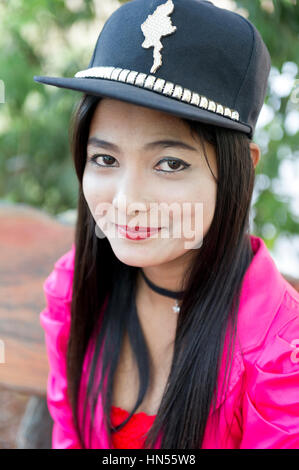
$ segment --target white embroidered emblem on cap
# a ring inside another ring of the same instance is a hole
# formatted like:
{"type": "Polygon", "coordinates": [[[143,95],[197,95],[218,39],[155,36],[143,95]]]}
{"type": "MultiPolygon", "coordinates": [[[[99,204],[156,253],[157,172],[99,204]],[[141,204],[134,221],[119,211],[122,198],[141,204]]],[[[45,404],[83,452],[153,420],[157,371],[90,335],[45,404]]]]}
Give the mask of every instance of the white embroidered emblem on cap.
{"type": "Polygon", "coordinates": [[[176,31],[177,27],[172,25],[171,18],[167,17],[174,11],[174,5],[172,0],[168,0],[165,4],[159,5],[156,9],[153,14],[149,15],[148,16],[144,23],[141,24],[141,29],[145,37],[142,47],[147,49],[153,46],[154,50],[153,52],[154,62],[149,73],[155,73],[157,69],[161,67],[162,63],[162,56],[160,52],[162,50],[163,46],[161,42],[161,38],[168,35],[172,34],[176,31]]]}

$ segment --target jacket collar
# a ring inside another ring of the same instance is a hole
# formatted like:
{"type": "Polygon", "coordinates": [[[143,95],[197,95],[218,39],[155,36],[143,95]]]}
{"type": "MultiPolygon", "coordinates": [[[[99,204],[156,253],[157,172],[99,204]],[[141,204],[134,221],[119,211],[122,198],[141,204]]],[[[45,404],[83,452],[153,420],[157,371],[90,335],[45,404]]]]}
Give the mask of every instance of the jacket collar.
{"type": "Polygon", "coordinates": [[[254,256],[244,275],[241,288],[239,308],[237,315],[237,334],[232,362],[231,373],[227,388],[224,387],[225,382],[226,361],[230,358],[231,350],[229,350],[231,329],[228,328],[225,338],[223,351],[218,378],[218,384],[221,390],[216,399],[216,410],[224,402],[226,394],[230,392],[236,385],[244,369],[244,365],[242,357],[243,353],[259,346],[265,337],[277,311],[282,301],[285,290],[285,281],[278,270],[263,240],[256,236],[250,235],[250,240],[254,256]]]}
{"type": "Polygon", "coordinates": [[[282,301],[286,287],[286,281],[280,273],[277,268],[263,240],[259,237],[250,235],[251,244],[254,256],[244,276],[242,285],[239,308],[237,326],[237,332],[240,346],[243,352],[247,351],[256,347],[262,342],[265,337],[277,311],[282,301]]]}

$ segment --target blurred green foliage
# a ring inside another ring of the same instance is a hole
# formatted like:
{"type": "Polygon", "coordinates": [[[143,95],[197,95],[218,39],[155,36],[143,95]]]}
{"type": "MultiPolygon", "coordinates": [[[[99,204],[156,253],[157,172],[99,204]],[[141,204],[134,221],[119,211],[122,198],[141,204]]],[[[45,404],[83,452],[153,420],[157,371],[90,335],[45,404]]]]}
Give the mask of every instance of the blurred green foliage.
{"type": "MultiPolygon", "coordinates": [[[[0,28],[0,62],[1,78],[5,86],[5,102],[0,104],[0,199],[16,202],[23,202],[43,209],[52,214],[56,214],[77,206],[77,181],[71,160],[68,135],[71,114],[81,95],[75,91],[46,86],[33,81],[33,75],[71,76],[88,65],[95,43],[82,49],[75,41],[70,41],[69,33],[72,27],[80,22],[86,26],[94,27],[96,17],[95,0],[76,1],[80,8],[70,8],[72,0],[9,0],[0,2],[1,23],[0,28]],[[52,38],[60,45],[52,49],[52,38]]],[[[254,23],[261,34],[270,52],[274,76],[292,72],[294,85],[285,97],[269,86],[265,102],[269,109],[274,111],[270,121],[255,132],[254,141],[261,147],[262,155],[256,170],[255,196],[252,207],[254,219],[252,232],[264,238],[268,247],[272,248],[276,238],[282,234],[291,235],[298,234],[299,213],[289,196],[278,189],[281,166],[286,160],[291,164],[298,163],[299,132],[289,132],[285,123],[289,113],[298,110],[299,92],[299,81],[296,77],[299,61],[298,37],[299,31],[299,8],[297,0],[236,0],[237,7],[248,11],[248,19],[254,23]]]]}
{"type": "MultiPolygon", "coordinates": [[[[298,73],[299,55],[298,39],[299,31],[299,5],[297,0],[236,0],[238,7],[246,9],[249,13],[248,18],[257,28],[270,52],[272,69],[271,76],[285,76],[286,81],[293,74],[294,85],[286,96],[282,96],[284,91],[278,87],[276,81],[276,87],[268,86],[265,102],[274,112],[272,120],[261,129],[257,129],[253,140],[260,145],[262,152],[260,161],[256,168],[256,194],[253,206],[254,222],[254,233],[264,238],[268,247],[272,249],[276,240],[280,236],[298,235],[299,207],[295,207],[294,188],[290,189],[293,199],[278,183],[280,178],[287,163],[299,172],[299,132],[290,132],[285,124],[292,112],[299,111],[299,80],[295,78],[298,73]]],[[[298,180],[296,202],[299,198],[299,182],[298,180]]]]}
{"type": "Polygon", "coordinates": [[[80,11],[71,11],[62,0],[49,1],[45,0],[24,1],[10,0],[0,4],[1,23],[0,28],[0,46],[1,50],[0,61],[1,78],[5,85],[5,103],[0,104],[0,198],[15,202],[21,202],[44,209],[53,215],[77,206],[77,181],[71,161],[68,137],[69,124],[71,113],[79,99],[79,92],[44,86],[33,81],[33,75],[57,75],[72,76],[83,66],[81,49],[69,41],[66,32],[78,21],[90,22],[95,16],[92,0],[85,0],[80,11]],[[49,58],[55,64],[59,56],[59,63],[64,62],[61,71],[52,73],[48,64],[49,58]],[[63,45],[63,49],[56,50],[51,49],[51,38],[63,45]]]}

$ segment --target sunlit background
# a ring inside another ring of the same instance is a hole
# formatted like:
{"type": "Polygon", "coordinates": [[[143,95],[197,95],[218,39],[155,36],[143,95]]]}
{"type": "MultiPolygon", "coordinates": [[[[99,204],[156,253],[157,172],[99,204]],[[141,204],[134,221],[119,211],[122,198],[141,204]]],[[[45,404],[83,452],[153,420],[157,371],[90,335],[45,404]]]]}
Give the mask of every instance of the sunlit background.
{"type": "MultiPolygon", "coordinates": [[[[81,96],[78,92],[46,86],[34,82],[33,75],[47,75],[73,77],[76,72],[87,67],[99,33],[106,19],[122,3],[116,0],[57,0],[49,1],[1,0],[0,5],[0,77],[2,85],[0,99],[0,203],[10,202],[27,204],[59,217],[63,214],[74,218],[76,214],[77,194],[77,182],[71,161],[68,137],[69,122],[72,111],[81,96]]],[[[299,9],[297,0],[212,0],[215,5],[235,11],[252,21],[260,32],[270,52],[272,65],[266,99],[258,120],[254,140],[261,148],[262,156],[256,170],[256,179],[251,214],[251,232],[264,239],[280,271],[295,277],[299,277],[299,107],[299,81],[298,77],[299,49],[298,45],[299,29],[299,9]]]]}

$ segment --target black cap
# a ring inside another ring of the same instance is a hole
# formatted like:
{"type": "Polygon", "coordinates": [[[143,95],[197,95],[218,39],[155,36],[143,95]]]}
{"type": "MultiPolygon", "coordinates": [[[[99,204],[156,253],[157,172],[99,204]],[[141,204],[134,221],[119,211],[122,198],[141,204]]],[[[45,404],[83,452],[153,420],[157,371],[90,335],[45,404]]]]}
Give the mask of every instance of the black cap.
{"type": "Polygon", "coordinates": [[[108,18],[100,32],[88,67],[77,72],[73,78],[38,76],[34,76],[35,81],[50,85],[84,92],[88,94],[118,99],[190,119],[242,131],[252,138],[257,120],[265,98],[271,63],[269,52],[260,34],[253,24],[242,16],[229,10],[217,7],[209,1],[199,0],[133,0],[122,5],[108,18]]]}

